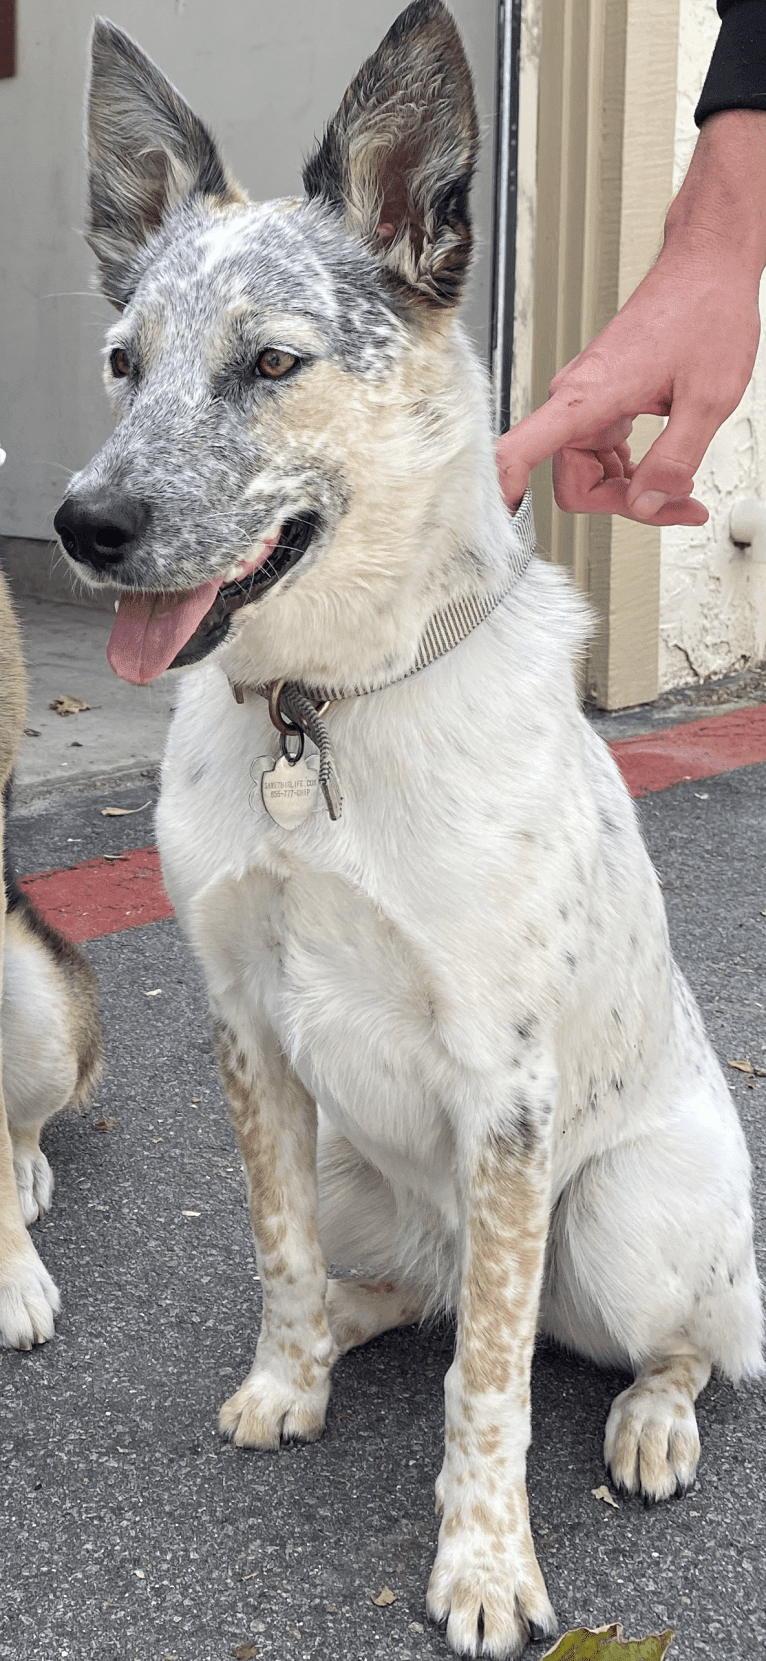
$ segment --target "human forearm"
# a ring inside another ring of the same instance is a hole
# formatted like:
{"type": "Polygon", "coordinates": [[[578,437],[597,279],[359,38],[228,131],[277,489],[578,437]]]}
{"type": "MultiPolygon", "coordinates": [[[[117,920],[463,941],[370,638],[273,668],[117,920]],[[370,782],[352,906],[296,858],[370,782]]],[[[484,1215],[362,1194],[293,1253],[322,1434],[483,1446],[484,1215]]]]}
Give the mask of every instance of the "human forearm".
{"type": "Polygon", "coordinates": [[[686,256],[696,250],[742,263],[757,279],[766,265],[766,111],[751,109],[729,109],[712,115],[704,122],[684,181],[667,214],[662,254],[682,250],[686,256]]]}

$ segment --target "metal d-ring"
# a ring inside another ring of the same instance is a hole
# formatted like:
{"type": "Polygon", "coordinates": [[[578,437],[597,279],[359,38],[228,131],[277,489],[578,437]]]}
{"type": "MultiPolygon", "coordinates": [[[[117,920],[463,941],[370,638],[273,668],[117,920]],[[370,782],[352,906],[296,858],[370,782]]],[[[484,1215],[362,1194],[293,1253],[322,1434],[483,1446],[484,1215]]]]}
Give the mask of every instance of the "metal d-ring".
{"type": "Polygon", "coordinates": [[[286,683],[284,678],[272,683],[268,696],[268,706],[270,718],[273,725],[283,736],[290,734],[295,735],[302,732],[300,726],[285,719],[280,706],[281,695],[286,683]]]}

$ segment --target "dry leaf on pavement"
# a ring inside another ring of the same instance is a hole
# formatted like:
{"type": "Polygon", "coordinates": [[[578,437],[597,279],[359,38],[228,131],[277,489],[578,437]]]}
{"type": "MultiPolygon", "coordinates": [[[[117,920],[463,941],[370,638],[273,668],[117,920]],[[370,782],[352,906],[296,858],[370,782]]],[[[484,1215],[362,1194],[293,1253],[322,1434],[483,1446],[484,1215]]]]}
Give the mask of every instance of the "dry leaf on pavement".
{"type": "Polygon", "coordinates": [[[58,696],[50,703],[49,708],[62,717],[80,713],[91,708],[86,702],[73,696],[64,694],[58,696]]]}
{"type": "Polygon", "coordinates": [[[386,1584],[377,1596],[371,1596],[371,1600],[377,1607],[384,1607],[396,1602],[396,1595],[386,1584]]]}
{"type": "Polygon", "coordinates": [[[609,1626],[596,1629],[577,1628],[566,1633],[553,1648],[546,1652],[541,1661],[663,1661],[674,1635],[672,1629],[639,1640],[623,1641],[621,1623],[615,1622],[609,1626]]]}
{"type": "Polygon", "coordinates": [[[620,1508],[618,1503],[606,1485],[602,1485],[591,1490],[593,1497],[611,1506],[616,1509],[620,1508]]]}

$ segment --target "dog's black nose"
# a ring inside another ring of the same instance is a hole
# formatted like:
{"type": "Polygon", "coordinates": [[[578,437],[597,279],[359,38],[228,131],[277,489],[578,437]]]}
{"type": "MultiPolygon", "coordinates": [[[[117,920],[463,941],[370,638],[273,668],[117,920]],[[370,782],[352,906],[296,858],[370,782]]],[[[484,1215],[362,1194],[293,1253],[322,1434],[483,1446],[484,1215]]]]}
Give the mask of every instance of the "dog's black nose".
{"type": "Polygon", "coordinates": [[[67,554],[75,561],[87,564],[100,572],[112,568],[125,558],[149,523],[150,509],[148,504],[120,493],[106,491],[93,496],[67,498],[54,517],[54,527],[67,554]]]}

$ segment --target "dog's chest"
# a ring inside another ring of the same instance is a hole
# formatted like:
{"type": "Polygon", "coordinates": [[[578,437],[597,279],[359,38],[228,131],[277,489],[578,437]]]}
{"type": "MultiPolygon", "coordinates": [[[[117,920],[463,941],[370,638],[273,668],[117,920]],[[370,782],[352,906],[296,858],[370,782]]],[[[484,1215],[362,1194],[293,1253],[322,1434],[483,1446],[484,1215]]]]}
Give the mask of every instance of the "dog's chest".
{"type": "Polygon", "coordinates": [[[236,974],[246,1008],[268,1023],[306,1087],[350,1138],[385,1164],[385,1153],[427,1160],[432,1168],[445,1134],[445,1114],[440,1082],[444,1064],[439,1025],[441,999],[438,975],[425,963],[399,926],[371,898],[339,876],[300,867],[285,877],[254,868],[236,883],[236,905],[222,904],[214,887],[198,904],[205,909],[206,964],[222,985],[236,974]]]}

